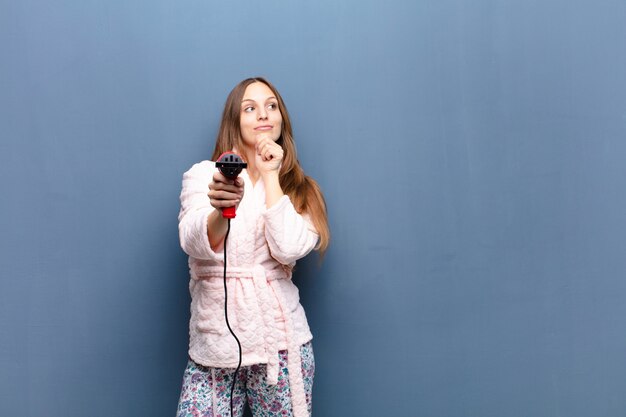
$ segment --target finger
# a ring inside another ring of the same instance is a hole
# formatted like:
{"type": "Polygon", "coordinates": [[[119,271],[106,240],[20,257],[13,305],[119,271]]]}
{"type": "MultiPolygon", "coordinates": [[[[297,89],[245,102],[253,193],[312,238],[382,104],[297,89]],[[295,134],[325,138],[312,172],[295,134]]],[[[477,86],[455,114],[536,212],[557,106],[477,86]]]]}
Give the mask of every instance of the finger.
{"type": "Polygon", "coordinates": [[[259,152],[268,145],[274,143],[272,140],[266,137],[264,137],[259,140],[258,140],[256,144],[256,148],[257,152],[259,152]]]}
{"type": "Polygon", "coordinates": [[[277,158],[282,158],[282,149],[275,147],[268,146],[264,151],[264,155],[267,161],[268,160],[269,160],[277,158]]]}
{"type": "Polygon", "coordinates": [[[241,187],[239,187],[235,185],[231,185],[218,182],[211,182],[209,185],[209,189],[212,190],[222,191],[237,192],[237,190],[241,187]]]}
{"type": "Polygon", "coordinates": [[[214,182],[209,184],[209,190],[222,191],[224,191],[241,194],[243,190],[242,186],[219,183],[214,182]]]}
{"type": "Polygon", "coordinates": [[[219,209],[224,208],[236,206],[238,203],[239,205],[239,200],[215,200],[217,201],[212,202],[212,206],[219,209]]]}
{"type": "Polygon", "coordinates": [[[239,200],[211,200],[211,205],[215,208],[219,209],[227,207],[231,207],[235,206],[239,204],[239,200]]]}
{"type": "Polygon", "coordinates": [[[264,138],[259,141],[256,143],[260,146],[279,146],[278,144],[271,139],[269,138],[264,138]]]}
{"type": "Polygon", "coordinates": [[[217,183],[217,182],[227,184],[234,184],[234,182],[233,180],[226,177],[218,170],[219,171],[215,171],[213,175],[213,181],[217,183]]]}
{"type": "Polygon", "coordinates": [[[276,148],[270,143],[266,142],[262,144],[261,144],[258,151],[260,155],[262,155],[266,157],[268,157],[268,155],[274,156],[275,155],[273,154],[277,152],[276,148]]]}
{"type": "Polygon", "coordinates": [[[269,152],[271,153],[273,157],[280,157],[281,154],[282,156],[283,151],[282,147],[278,144],[277,143],[270,140],[269,140],[261,144],[260,145],[259,150],[262,152],[269,152]]]}
{"type": "Polygon", "coordinates": [[[212,190],[207,194],[210,199],[223,200],[227,200],[242,199],[243,197],[243,192],[233,192],[217,190],[212,190]]]}
{"type": "Polygon", "coordinates": [[[217,191],[213,190],[208,193],[207,194],[209,198],[213,201],[214,200],[239,200],[243,197],[241,193],[235,193],[224,191],[217,191]]]}

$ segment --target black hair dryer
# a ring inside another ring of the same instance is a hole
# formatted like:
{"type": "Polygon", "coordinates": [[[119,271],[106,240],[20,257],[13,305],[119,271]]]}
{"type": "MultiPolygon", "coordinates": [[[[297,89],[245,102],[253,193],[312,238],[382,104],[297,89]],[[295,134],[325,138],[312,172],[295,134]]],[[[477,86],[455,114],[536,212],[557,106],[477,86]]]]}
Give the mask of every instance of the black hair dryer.
{"type": "MultiPolygon", "coordinates": [[[[217,159],[216,166],[224,176],[230,179],[235,180],[241,172],[247,165],[241,158],[241,157],[233,152],[225,152],[217,159]]],[[[231,219],[236,217],[236,206],[223,208],[222,213],[223,217],[231,219]]]]}

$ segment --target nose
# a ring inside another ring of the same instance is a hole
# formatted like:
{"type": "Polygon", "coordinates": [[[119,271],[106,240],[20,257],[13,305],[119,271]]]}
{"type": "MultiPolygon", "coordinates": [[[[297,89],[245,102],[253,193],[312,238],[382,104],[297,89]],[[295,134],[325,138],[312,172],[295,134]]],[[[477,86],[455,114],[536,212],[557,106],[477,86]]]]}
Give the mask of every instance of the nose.
{"type": "Polygon", "coordinates": [[[258,110],[257,115],[257,119],[260,120],[267,119],[267,113],[265,108],[261,107],[258,110]]]}

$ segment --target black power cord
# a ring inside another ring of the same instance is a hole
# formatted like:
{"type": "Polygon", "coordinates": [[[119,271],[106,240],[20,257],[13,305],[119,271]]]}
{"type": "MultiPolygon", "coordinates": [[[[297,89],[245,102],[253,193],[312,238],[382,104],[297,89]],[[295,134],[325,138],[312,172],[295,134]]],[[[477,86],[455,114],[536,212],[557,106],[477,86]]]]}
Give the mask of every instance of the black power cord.
{"type": "Polygon", "coordinates": [[[230,332],[235,339],[238,345],[239,353],[239,362],[234,374],[232,383],[231,387],[230,402],[230,413],[231,417],[234,417],[233,411],[233,407],[234,389],[237,377],[238,372],[241,366],[242,358],[242,349],[241,344],[239,340],[233,331],[230,325],[228,317],[228,310],[227,306],[228,302],[228,296],[226,276],[227,258],[227,241],[230,230],[230,223],[232,219],[228,218],[228,225],[226,234],[224,240],[224,286],[225,300],[224,302],[225,318],[227,326],[230,332]]]}
{"type": "MultiPolygon", "coordinates": [[[[231,417],[233,417],[233,407],[234,389],[238,372],[241,366],[242,360],[242,348],[239,340],[231,328],[228,317],[228,311],[227,307],[228,303],[226,274],[227,262],[227,240],[230,230],[230,220],[236,216],[236,206],[222,208],[222,216],[228,219],[228,226],[224,241],[224,284],[225,302],[224,306],[226,323],[230,332],[237,342],[239,350],[239,362],[234,374],[231,388],[230,407],[231,417]]],[[[216,162],[216,166],[223,175],[234,182],[238,176],[247,165],[240,156],[232,152],[224,152],[216,162]]]]}

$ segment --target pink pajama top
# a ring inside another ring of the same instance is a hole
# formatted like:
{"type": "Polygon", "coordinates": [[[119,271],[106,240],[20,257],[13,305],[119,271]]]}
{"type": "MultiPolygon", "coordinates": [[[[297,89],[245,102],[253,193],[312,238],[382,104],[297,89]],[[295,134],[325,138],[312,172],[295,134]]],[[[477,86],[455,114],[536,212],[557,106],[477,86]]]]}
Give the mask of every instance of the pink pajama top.
{"type": "MultiPolygon", "coordinates": [[[[263,180],[259,178],[254,187],[245,169],[240,176],[245,182],[244,196],[237,210],[236,218],[231,220],[231,228],[227,243],[227,276],[229,321],[242,346],[242,366],[267,363],[267,380],[270,385],[278,384],[278,351],[288,349],[288,370],[294,417],[308,416],[301,370],[300,346],[313,338],[304,311],[300,303],[298,290],[291,278],[291,271],[296,261],[309,253],[317,244],[318,234],[306,215],[298,214],[288,196],[284,196],[270,208],[266,208],[263,180]]],[[[216,251],[211,248],[207,234],[207,222],[209,214],[214,211],[207,195],[216,167],[213,161],[203,161],[192,166],[183,176],[179,222],[180,247],[189,255],[191,307],[189,357],[203,366],[234,368],[238,365],[238,347],[225,322],[223,277],[224,259],[223,247],[216,251]]]]}

